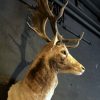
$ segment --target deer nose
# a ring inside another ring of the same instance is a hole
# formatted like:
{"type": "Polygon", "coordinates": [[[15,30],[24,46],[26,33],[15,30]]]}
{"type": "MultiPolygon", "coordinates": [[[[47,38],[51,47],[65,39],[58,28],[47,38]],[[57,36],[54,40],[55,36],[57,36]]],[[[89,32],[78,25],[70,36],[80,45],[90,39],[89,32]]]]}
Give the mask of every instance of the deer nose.
{"type": "Polygon", "coordinates": [[[85,70],[85,67],[82,66],[82,69],[85,70]]]}

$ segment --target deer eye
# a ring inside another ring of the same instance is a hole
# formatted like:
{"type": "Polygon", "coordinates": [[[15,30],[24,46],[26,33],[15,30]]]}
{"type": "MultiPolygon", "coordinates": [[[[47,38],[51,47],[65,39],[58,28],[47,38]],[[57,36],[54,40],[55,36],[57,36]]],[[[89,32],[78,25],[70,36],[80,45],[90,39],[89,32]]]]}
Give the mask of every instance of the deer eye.
{"type": "Polygon", "coordinates": [[[66,55],[66,51],[64,50],[60,52],[63,54],[66,55]]]}

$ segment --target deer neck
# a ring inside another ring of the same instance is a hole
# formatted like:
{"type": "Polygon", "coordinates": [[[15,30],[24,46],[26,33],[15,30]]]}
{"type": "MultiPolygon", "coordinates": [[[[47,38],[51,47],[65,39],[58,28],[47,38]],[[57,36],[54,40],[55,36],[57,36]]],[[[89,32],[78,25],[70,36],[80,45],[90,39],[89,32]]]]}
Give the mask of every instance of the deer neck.
{"type": "Polygon", "coordinates": [[[58,82],[57,75],[57,74],[54,68],[53,67],[51,68],[48,67],[50,66],[45,63],[45,59],[43,58],[39,58],[38,62],[37,60],[35,64],[36,65],[32,64],[33,65],[35,66],[32,66],[31,67],[28,73],[25,78],[25,83],[29,86],[30,90],[31,88],[33,92],[39,95],[39,94],[45,97],[45,98],[49,98],[49,99],[45,99],[45,100],[49,100],[52,96],[54,91],[56,87],[58,82]]]}

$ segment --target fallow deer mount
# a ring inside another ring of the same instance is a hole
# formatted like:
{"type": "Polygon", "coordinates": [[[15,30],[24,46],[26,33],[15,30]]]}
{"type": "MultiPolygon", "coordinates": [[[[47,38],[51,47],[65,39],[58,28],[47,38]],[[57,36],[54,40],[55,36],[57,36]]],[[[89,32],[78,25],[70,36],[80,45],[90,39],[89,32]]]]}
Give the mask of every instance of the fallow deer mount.
{"type": "MultiPolygon", "coordinates": [[[[36,59],[32,62],[28,71],[24,79],[18,82],[14,85],[12,86],[8,92],[8,99],[6,100],[51,100],[51,98],[58,83],[58,79],[57,77],[58,73],[67,73],[77,75],[82,75],[85,70],[85,69],[82,64],[81,64],[73,57],[71,55],[68,50],[68,48],[74,48],[78,46],[81,39],[82,39],[83,35],[83,34],[77,39],[66,39],[61,35],[60,34],[58,30],[57,23],[58,20],[62,15],[66,6],[68,3],[68,1],[63,5],[60,11],[58,16],[54,15],[52,11],[52,5],[50,6],[49,7],[48,0],[35,0],[37,3],[37,8],[32,12],[32,16],[33,17],[29,18],[31,22],[27,22],[28,26],[37,34],[42,38],[48,42],[43,48],[40,53],[36,56],[36,59]],[[53,40],[52,38],[51,40],[47,35],[45,30],[46,26],[46,24],[49,19],[54,36],[53,40]],[[71,43],[71,45],[68,44],[71,43]],[[65,44],[66,42],[66,46],[65,44]]],[[[28,5],[27,2],[26,4],[28,5]]]]}

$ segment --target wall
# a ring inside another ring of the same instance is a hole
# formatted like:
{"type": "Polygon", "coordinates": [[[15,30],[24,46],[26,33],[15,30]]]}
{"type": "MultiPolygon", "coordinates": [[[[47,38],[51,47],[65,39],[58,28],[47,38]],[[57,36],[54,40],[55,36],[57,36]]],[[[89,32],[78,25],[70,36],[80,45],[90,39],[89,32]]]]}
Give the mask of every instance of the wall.
{"type": "MultiPolygon", "coordinates": [[[[19,3],[19,1],[15,0],[0,0],[0,77],[16,78],[19,80],[23,77],[25,73],[28,68],[28,66],[34,58],[36,54],[40,51],[41,47],[46,43],[36,35],[30,30],[29,29],[26,24],[27,16],[29,14],[27,9],[25,8],[23,4],[19,3]]],[[[86,70],[86,72],[81,76],[67,75],[61,74],[57,77],[59,77],[59,84],[52,99],[53,100],[80,100],[99,100],[100,96],[99,94],[100,92],[100,78],[99,80],[100,72],[100,38],[99,38],[89,30],[76,21],[71,16],[67,15],[65,15],[65,23],[67,27],[68,28],[75,33],[80,34],[84,31],[85,33],[84,39],[89,40],[92,44],[93,45],[88,45],[87,43],[82,40],[79,47],[75,49],[71,49],[69,50],[72,55],[85,66],[86,70]]],[[[75,36],[66,31],[62,28],[59,25],[59,31],[66,37],[75,37],[75,36]]],[[[49,26],[47,30],[49,30],[50,32],[49,26]]]]}

